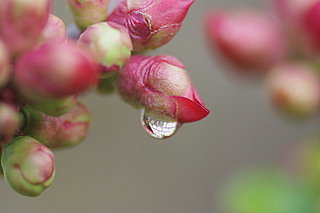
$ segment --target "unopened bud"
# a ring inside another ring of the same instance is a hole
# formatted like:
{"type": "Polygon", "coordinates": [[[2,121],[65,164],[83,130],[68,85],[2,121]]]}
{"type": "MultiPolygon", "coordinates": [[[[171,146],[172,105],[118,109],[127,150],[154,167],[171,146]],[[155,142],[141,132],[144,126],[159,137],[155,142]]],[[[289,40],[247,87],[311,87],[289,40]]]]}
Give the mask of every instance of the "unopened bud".
{"type": "Polygon", "coordinates": [[[265,71],[272,66],[285,58],[286,54],[286,43],[281,31],[275,20],[267,16],[257,12],[247,12],[243,11],[239,12],[234,11],[232,12],[220,12],[212,13],[208,18],[206,24],[206,30],[208,39],[212,46],[213,47],[218,49],[227,60],[237,67],[243,68],[246,71],[265,71]]]}
{"type": "Polygon", "coordinates": [[[35,138],[48,147],[53,148],[58,148],[62,147],[73,146],[79,143],[85,139],[88,133],[89,128],[91,121],[91,115],[89,111],[85,105],[79,102],[70,110],[70,111],[61,116],[57,117],[52,117],[44,114],[29,107],[24,108],[23,112],[24,111],[26,123],[23,132],[35,138]]]}
{"type": "Polygon", "coordinates": [[[89,26],[98,22],[104,21],[106,19],[108,10],[109,0],[81,0],[83,1],[75,0],[68,0],[69,5],[71,10],[73,14],[74,19],[77,25],[83,30],[87,28],[89,26]]]}
{"type": "Polygon", "coordinates": [[[268,78],[268,86],[271,98],[273,103],[276,107],[292,116],[300,118],[309,117],[313,115],[320,110],[320,80],[318,75],[314,69],[310,65],[302,63],[287,63],[278,66],[273,69],[270,74],[268,78]]]}
{"type": "Polygon", "coordinates": [[[27,53],[17,61],[15,69],[14,81],[15,85],[19,91],[25,98],[33,100],[39,100],[51,98],[62,98],[83,92],[91,87],[96,83],[99,67],[96,62],[86,49],[80,47],[73,43],[63,43],[49,42],[51,43],[46,43],[35,49],[27,53]]]}
{"type": "Polygon", "coordinates": [[[51,0],[2,0],[0,6],[0,31],[1,37],[9,48],[9,50],[13,52],[13,54],[20,53],[26,50],[31,47],[33,47],[40,35],[47,22],[50,8],[51,4],[51,0]]]}
{"type": "Polygon", "coordinates": [[[67,37],[66,32],[66,27],[63,21],[58,17],[52,14],[50,14],[47,23],[44,28],[41,35],[41,40],[44,42],[53,41],[57,42],[61,42],[66,41],[67,37]]]}
{"type": "Polygon", "coordinates": [[[0,135],[7,136],[13,135],[21,125],[21,116],[19,112],[12,106],[8,104],[4,103],[0,103],[0,135]]]}
{"type": "Polygon", "coordinates": [[[22,136],[16,138],[4,147],[4,150],[2,154],[2,166],[4,174],[6,180],[11,186],[14,190],[23,195],[32,197],[40,195],[46,188],[50,186],[54,179],[55,173],[55,162],[53,153],[49,149],[33,138],[28,136],[22,136]]]}
{"type": "Polygon", "coordinates": [[[79,43],[88,45],[100,63],[105,67],[107,72],[114,72],[119,71],[126,62],[130,58],[132,49],[132,45],[129,34],[126,29],[122,26],[114,23],[100,22],[89,27],[82,33],[79,39],[79,43]]]}
{"type": "Polygon", "coordinates": [[[209,114],[209,110],[205,107],[203,102],[192,84],[183,64],[172,56],[162,55],[154,57],[138,55],[134,55],[120,72],[118,78],[117,86],[122,98],[132,104],[141,108],[145,108],[148,112],[158,116],[173,119],[180,123],[191,122],[203,119],[205,117],[209,114]]]}
{"type": "Polygon", "coordinates": [[[164,0],[160,1],[156,0],[129,0],[125,1],[122,1],[112,14],[106,19],[109,21],[115,22],[124,26],[128,29],[130,35],[133,43],[134,51],[139,52],[144,50],[157,48],[167,43],[174,37],[181,27],[183,21],[191,5],[193,4],[194,0],[164,0]]]}

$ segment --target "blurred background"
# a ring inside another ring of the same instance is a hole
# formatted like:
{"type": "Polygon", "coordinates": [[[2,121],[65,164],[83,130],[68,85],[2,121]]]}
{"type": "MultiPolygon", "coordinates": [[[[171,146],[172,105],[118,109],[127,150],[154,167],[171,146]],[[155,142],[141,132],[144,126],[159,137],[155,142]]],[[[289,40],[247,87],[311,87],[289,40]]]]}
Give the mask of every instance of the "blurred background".
{"type": "MultiPolygon", "coordinates": [[[[198,0],[191,8],[182,29],[174,39],[167,45],[149,54],[168,54],[178,57],[186,66],[196,87],[204,99],[207,106],[212,112],[209,117],[199,122],[183,126],[174,137],[161,141],[152,139],[145,133],[140,124],[139,112],[120,100],[117,95],[106,96],[91,94],[83,98],[92,110],[94,120],[89,137],[81,144],[73,149],[55,151],[57,172],[54,184],[38,198],[25,198],[14,192],[4,181],[0,182],[1,213],[18,213],[22,212],[45,213],[65,212],[72,213],[102,212],[114,213],[222,213],[220,206],[220,193],[223,185],[237,171],[259,165],[276,166],[290,148],[296,145],[302,139],[317,132],[316,121],[309,121],[305,123],[292,123],[280,117],[270,105],[264,84],[237,78],[224,70],[232,68],[226,66],[210,53],[203,35],[203,15],[211,8],[218,7],[229,8],[248,7],[261,8],[270,7],[266,1],[260,0],[198,0]]],[[[70,24],[72,20],[66,2],[59,0],[54,0],[54,13],[70,24]]]]}

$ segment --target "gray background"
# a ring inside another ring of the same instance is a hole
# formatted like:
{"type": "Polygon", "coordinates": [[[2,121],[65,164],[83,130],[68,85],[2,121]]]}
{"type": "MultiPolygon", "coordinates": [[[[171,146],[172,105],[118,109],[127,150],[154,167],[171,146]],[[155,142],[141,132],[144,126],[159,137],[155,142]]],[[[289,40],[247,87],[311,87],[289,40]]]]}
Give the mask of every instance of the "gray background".
{"type": "MultiPolygon", "coordinates": [[[[289,122],[281,118],[271,107],[263,84],[233,77],[227,70],[228,68],[212,56],[208,50],[202,34],[203,30],[202,21],[204,12],[213,7],[267,7],[266,1],[258,0],[198,0],[192,7],[181,31],[170,43],[152,54],[166,53],[176,56],[187,66],[194,83],[213,113],[206,119],[196,123],[186,125],[171,139],[164,141],[153,140],[145,134],[139,123],[139,112],[122,102],[116,95],[106,96],[91,94],[84,99],[94,113],[94,120],[89,138],[80,145],[72,149],[56,151],[57,175],[54,184],[38,198],[25,198],[14,192],[4,181],[0,181],[0,213],[18,213],[22,212],[43,213],[85,213],[89,212],[100,213],[202,213],[219,212],[217,200],[220,188],[228,177],[240,168],[267,163],[275,164],[287,150],[306,135],[315,132],[315,120],[302,124],[289,122]]],[[[64,0],[55,0],[55,13],[70,24],[71,20],[64,0]]]]}

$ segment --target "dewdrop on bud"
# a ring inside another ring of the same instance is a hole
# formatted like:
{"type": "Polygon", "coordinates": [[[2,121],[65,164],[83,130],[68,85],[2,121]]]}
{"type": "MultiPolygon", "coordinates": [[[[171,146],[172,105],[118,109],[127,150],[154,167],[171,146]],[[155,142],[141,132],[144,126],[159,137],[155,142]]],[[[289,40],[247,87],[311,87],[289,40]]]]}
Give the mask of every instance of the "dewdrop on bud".
{"type": "Polygon", "coordinates": [[[14,190],[22,195],[27,196],[35,197],[40,195],[46,188],[50,186],[54,179],[55,173],[55,162],[53,153],[49,149],[33,138],[28,136],[22,136],[16,138],[9,143],[3,148],[3,152],[1,158],[1,162],[4,174],[6,180],[14,190]]]}
{"type": "Polygon", "coordinates": [[[172,56],[162,55],[154,57],[138,55],[134,55],[130,59],[125,67],[119,73],[117,87],[122,98],[126,101],[142,110],[142,115],[141,119],[143,127],[152,137],[160,139],[172,136],[180,126],[184,123],[197,121],[202,119],[208,115],[209,111],[205,106],[199,95],[192,84],[183,64],[172,56]]]}
{"type": "Polygon", "coordinates": [[[169,42],[174,37],[181,27],[183,21],[191,5],[193,4],[194,0],[164,0],[160,1],[154,0],[128,0],[126,1],[122,1],[114,11],[107,19],[109,21],[115,22],[126,27],[128,30],[133,43],[134,51],[138,52],[149,49],[155,49],[169,42]]]}
{"type": "Polygon", "coordinates": [[[23,110],[25,117],[25,126],[22,131],[38,140],[43,144],[51,148],[58,148],[72,146],[76,145],[85,139],[88,133],[89,128],[91,121],[91,115],[89,111],[85,105],[79,102],[77,102],[73,108],[68,112],[61,116],[57,117],[52,117],[44,114],[29,107],[25,107],[23,110]]]}
{"type": "Polygon", "coordinates": [[[269,92],[273,103],[277,108],[286,113],[294,117],[301,118],[310,117],[319,111],[320,105],[320,80],[318,75],[311,65],[296,62],[294,63],[288,63],[282,64],[273,68],[269,75],[267,80],[269,92]]]}
{"type": "Polygon", "coordinates": [[[92,87],[96,82],[98,75],[99,69],[98,65],[92,56],[86,49],[82,48],[71,42],[60,43],[52,42],[43,44],[39,47],[28,52],[20,58],[18,60],[15,68],[14,85],[25,98],[32,101],[35,100],[47,100],[50,98],[63,98],[81,93],[92,87]]]}
{"type": "Polygon", "coordinates": [[[5,43],[9,49],[13,54],[17,54],[25,51],[30,48],[34,46],[47,22],[50,8],[51,6],[51,0],[1,0],[0,9],[0,34],[5,43]]]}
{"type": "Polygon", "coordinates": [[[98,22],[104,21],[107,17],[107,13],[109,2],[109,0],[80,0],[82,1],[76,0],[68,0],[69,6],[73,15],[75,21],[79,28],[83,30],[87,28],[89,26],[98,22]]]}
{"type": "Polygon", "coordinates": [[[122,26],[114,23],[109,22],[100,22],[89,27],[81,34],[79,40],[78,39],[79,44],[89,45],[88,46],[96,56],[97,60],[104,66],[106,70],[106,75],[110,72],[115,72],[122,68],[129,58],[130,58],[132,49],[132,45],[129,34],[126,29],[122,26]]]}
{"type": "Polygon", "coordinates": [[[252,71],[259,72],[264,72],[272,66],[285,58],[286,54],[286,43],[277,22],[268,16],[257,12],[242,11],[222,12],[217,11],[211,13],[206,20],[205,28],[208,40],[212,47],[213,48],[217,48],[227,60],[237,67],[242,68],[244,72],[252,71]]]}

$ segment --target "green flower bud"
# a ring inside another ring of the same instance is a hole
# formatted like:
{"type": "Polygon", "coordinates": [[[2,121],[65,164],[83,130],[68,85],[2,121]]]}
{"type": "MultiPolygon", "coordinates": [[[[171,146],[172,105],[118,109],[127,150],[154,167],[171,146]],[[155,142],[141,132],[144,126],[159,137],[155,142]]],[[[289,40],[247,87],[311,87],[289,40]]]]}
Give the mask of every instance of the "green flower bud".
{"type": "Polygon", "coordinates": [[[92,51],[95,55],[97,60],[105,67],[106,71],[106,75],[119,71],[127,62],[131,55],[132,48],[132,43],[129,35],[127,29],[120,25],[112,22],[101,22],[93,25],[89,27],[80,35],[79,40],[79,44],[86,44],[92,51]]]}
{"type": "Polygon", "coordinates": [[[70,111],[59,117],[55,117],[49,116],[45,114],[35,110],[30,107],[26,107],[23,109],[26,119],[25,126],[23,132],[35,138],[48,147],[53,148],[57,148],[71,146],[75,145],[79,143],[84,140],[88,133],[89,127],[91,120],[91,116],[89,111],[84,104],[78,102],[70,111]]]}
{"type": "Polygon", "coordinates": [[[3,161],[1,162],[4,174],[6,180],[14,190],[21,194],[21,195],[34,197],[35,196],[39,196],[46,188],[50,186],[54,179],[55,173],[55,162],[53,153],[49,149],[33,138],[28,136],[22,136],[16,138],[4,147],[1,159],[3,161]]]}
{"type": "Polygon", "coordinates": [[[69,6],[72,12],[75,21],[79,28],[83,30],[85,29],[89,26],[95,23],[106,20],[107,16],[107,11],[109,3],[109,0],[80,0],[82,1],[76,0],[68,0],[69,6]]]}

